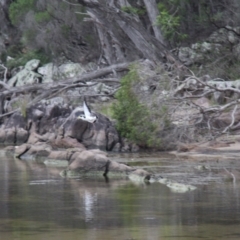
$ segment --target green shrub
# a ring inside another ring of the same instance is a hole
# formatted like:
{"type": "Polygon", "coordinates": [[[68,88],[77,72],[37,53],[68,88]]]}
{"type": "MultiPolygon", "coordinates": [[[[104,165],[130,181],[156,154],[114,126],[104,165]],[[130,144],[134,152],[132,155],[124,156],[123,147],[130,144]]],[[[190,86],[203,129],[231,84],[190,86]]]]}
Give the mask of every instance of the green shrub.
{"type": "Polygon", "coordinates": [[[36,0],[18,0],[11,3],[11,4],[9,8],[9,16],[11,21],[13,25],[16,25],[21,17],[23,16],[29,11],[34,8],[34,5],[36,0]]]}
{"type": "Polygon", "coordinates": [[[104,115],[111,119],[113,118],[113,114],[112,103],[107,103],[109,102],[98,105],[100,106],[95,106],[95,110],[98,112],[99,112],[104,115]]]}
{"type": "Polygon", "coordinates": [[[24,95],[26,96],[22,96],[17,99],[19,100],[16,100],[16,101],[12,103],[12,107],[14,110],[19,109],[23,117],[26,118],[27,116],[27,111],[28,105],[31,101],[31,96],[29,95],[24,95]]]}
{"type": "Polygon", "coordinates": [[[50,21],[51,17],[49,13],[46,11],[42,11],[44,12],[39,12],[35,13],[35,18],[36,22],[41,23],[50,21]]]}
{"type": "Polygon", "coordinates": [[[7,48],[7,55],[13,58],[15,58],[19,56],[22,52],[23,47],[24,48],[22,44],[14,44],[16,45],[12,45],[7,48]]]}
{"type": "Polygon", "coordinates": [[[21,44],[24,46],[28,46],[29,41],[30,42],[33,42],[37,40],[35,39],[37,34],[37,33],[36,29],[28,29],[24,31],[21,39],[21,44]]]}
{"type": "Polygon", "coordinates": [[[113,118],[117,120],[117,128],[121,136],[125,137],[130,140],[143,147],[156,147],[161,143],[156,134],[157,126],[151,118],[151,115],[147,107],[140,103],[132,88],[134,83],[140,80],[136,70],[133,66],[127,75],[125,75],[121,80],[121,89],[117,92],[116,97],[117,101],[112,106],[113,114],[113,118]]]}
{"type": "Polygon", "coordinates": [[[156,21],[156,25],[157,25],[161,26],[161,29],[165,38],[170,41],[176,40],[177,41],[181,41],[188,37],[186,36],[188,35],[179,32],[178,30],[180,26],[180,20],[181,20],[180,16],[172,14],[171,14],[163,3],[159,3],[158,6],[160,13],[160,15],[158,15],[156,21]]]}

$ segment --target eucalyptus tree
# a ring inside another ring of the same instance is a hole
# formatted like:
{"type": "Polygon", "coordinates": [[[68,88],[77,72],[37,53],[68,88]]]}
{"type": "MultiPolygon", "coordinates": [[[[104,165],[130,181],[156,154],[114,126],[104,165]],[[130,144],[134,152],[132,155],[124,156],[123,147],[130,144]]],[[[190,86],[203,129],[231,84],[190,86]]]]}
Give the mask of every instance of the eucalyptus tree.
{"type": "Polygon", "coordinates": [[[67,3],[63,1],[54,0],[50,1],[44,0],[17,0],[12,3],[9,10],[11,22],[17,27],[22,34],[21,41],[23,47],[35,50],[42,50],[47,54],[52,57],[53,60],[59,58],[59,56],[64,56],[64,58],[76,62],[84,62],[91,61],[92,58],[98,57],[98,41],[95,40],[96,33],[95,33],[92,22],[83,22],[84,14],[77,14],[77,12],[85,12],[84,8],[80,4],[75,5],[67,3]]]}

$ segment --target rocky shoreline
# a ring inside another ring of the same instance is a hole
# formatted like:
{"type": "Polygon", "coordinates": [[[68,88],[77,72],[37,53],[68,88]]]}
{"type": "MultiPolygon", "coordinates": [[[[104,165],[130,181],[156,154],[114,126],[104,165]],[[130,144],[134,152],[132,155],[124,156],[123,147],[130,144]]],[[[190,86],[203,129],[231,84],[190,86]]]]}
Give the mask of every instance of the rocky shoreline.
{"type": "MultiPolygon", "coordinates": [[[[12,152],[15,157],[23,160],[44,158],[51,162],[58,161],[67,161],[67,168],[60,174],[64,177],[74,178],[86,174],[115,175],[123,175],[132,178],[138,178],[142,181],[160,181],[172,186],[171,180],[162,180],[160,175],[155,179],[154,175],[145,170],[112,161],[105,152],[138,152],[141,147],[122,138],[117,131],[113,121],[95,110],[96,122],[90,123],[78,117],[83,114],[82,97],[86,95],[95,102],[104,102],[109,100],[119,88],[121,84],[120,80],[130,68],[130,63],[117,64],[99,69],[94,63],[89,63],[84,67],[79,63],[66,62],[57,67],[52,62],[42,66],[40,60],[32,59],[23,67],[12,69],[8,75],[4,73],[4,79],[1,83],[0,110],[0,146],[9,146],[6,150],[12,152]]],[[[138,61],[134,69],[138,79],[131,86],[132,94],[136,95],[139,105],[144,105],[147,109],[144,114],[149,110],[149,118],[144,120],[148,124],[149,119],[157,125],[157,132],[149,131],[148,135],[153,134],[152,142],[159,140],[160,144],[154,150],[177,150],[170,153],[179,158],[194,159],[199,162],[203,159],[211,161],[232,160],[238,160],[238,154],[240,146],[238,137],[240,112],[237,108],[239,101],[239,80],[232,79],[227,81],[207,75],[196,77],[191,70],[181,66],[181,71],[172,65],[171,71],[165,63],[157,63],[146,59],[138,61]],[[223,137],[227,132],[231,134],[231,138],[223,137]]],[[[206,61],[211,61],[204,56],[215,53],[219,54],[227,41],[231,40],[235,50],[239,48],[238,38],[227,31],[216,31],[204,42],[179,49],[178,58],[187,66],[194,64],[202,64],[206,61]],[[219,39],[224,42],[219,43],[219,39]]],[[[181,179],[176,178],[177,183],[181,184],[181,179]]],[[[236,50],[237,58],[240,54],[236,50]]],[[[199,168],[205,170],[205,166],[199,168]]]]}

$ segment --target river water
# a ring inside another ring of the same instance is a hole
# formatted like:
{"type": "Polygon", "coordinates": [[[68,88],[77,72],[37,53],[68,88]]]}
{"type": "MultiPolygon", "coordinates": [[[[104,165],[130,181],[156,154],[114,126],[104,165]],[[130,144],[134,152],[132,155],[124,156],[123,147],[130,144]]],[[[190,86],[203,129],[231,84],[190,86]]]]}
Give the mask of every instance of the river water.
{"type": "MultiPolygon", "coordinates": [[[[112,240],[143,240],[206,239],[240,239],[240,186],[237,180],[200,182],[196,190],[184,193],[173,192],[167,187],[157,182],[149,184],[135,183],[123,178],[114,180],[101,178],[63,179],[59,175],[60,168],[48,167],[41,163],[14,159],[3,155],[0,160],[0,240],[42,240],[85,239],[93,240],[97,239],[112,240]]],[[[157,169],[157,165],[170,170],[168,174],[175,172],[171,168],[171,162],[176,163],[173,159],[157,157],[145,157],[143,161],[129,156],[115,156],[115,160],[123,162],[137,162],[147,169],[157,169]],[[154,162],[154,164],[146,164],[154,162]]],[[[182,163],[178,161],[179,168],[182,163]]]]}

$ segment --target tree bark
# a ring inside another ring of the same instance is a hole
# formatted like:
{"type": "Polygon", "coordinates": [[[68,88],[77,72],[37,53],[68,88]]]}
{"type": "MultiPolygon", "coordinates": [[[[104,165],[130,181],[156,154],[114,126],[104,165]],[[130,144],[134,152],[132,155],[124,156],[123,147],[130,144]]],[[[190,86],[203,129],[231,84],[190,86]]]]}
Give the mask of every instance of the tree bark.
{"type": "Polygon", "coordinates": [[[155,62],[163,60],[164,54],[167,50],[164,45],[159,42],[154,36],[151,36],[143,26],[138,18],[131,14],[128,14],[122,11],[118,8],[109,6],[105,0],[93,1],[86,1],[79,0],[79,4],[80,3],[87,7],[88,11],[94,15],[101,22],[105,28],[109,32],[109,36],[113,39],[111,39],[113,44],[117,39],[120,48],[125,57],[125,61],[130,61],[134,60],[138,58],[147,58],[155,62]],[[114,41],[113,36],[115,39],[114,41]]]}
{"type": "Polygon", "coordinates": [[[150,20],[154,33],[155,37],[163,44],[164,44],[164,39],[159,26],[156,25],[156,21],[157,17],[159,14],[158,8],[155,0],[143,0],[147,10],[148,14],[148,16],[150,20]]]}
{"type": "Polygon", "coordinates": [[[120,64],[112,65],[92,72],[84,74],[78,77],[52,83],[44,84],[37,84],[19,87],[13,87],[11,88],[7,87],[3,87],[7,84],[3,83],[1,86],[5,89],[0,90],[0,120],[3,116],[7,116],[4,113],[4,101],[7,96],[11,97],[14,93],[15,95],[22,94],[28,94],[33,92],[37,94],[36,98],[31,101],[28,105],[34,104],[41,100],[57,95],[62,92],[72,88],[81,87],[89,87],[94,85],[98,82],[112,82],[119,83],[116,78],[108,78],[104,79],[100,78],[109,74],[117,72],[126,71],[131,63],[122,63],[120,64]],[[94,83],[88,84],[87,81],[94,81],[94,83]]]}
{"type": "Polygon", "coordinates": [[[94,20],[98,33],[99,39],[106,62],[110,65],[117,63],[124,62],[125,60],[125,58],[121,50],[121,45],[112,33],[105,27],[104,22],[103,22],[99,19],[91,12],[88,11],[89,16],[94,20]]]}

